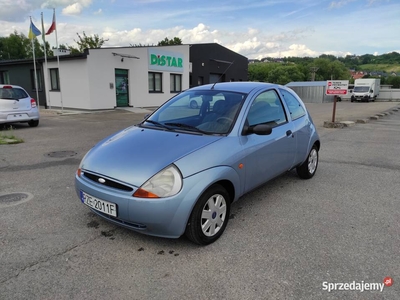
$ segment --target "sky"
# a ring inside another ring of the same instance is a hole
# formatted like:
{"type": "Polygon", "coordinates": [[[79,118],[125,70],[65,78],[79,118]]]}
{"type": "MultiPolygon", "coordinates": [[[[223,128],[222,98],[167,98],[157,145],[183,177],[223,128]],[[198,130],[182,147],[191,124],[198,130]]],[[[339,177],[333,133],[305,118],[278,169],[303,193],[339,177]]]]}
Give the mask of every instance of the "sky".
{"type": "MultiPolygon", "coordinates": [[[[338,56],[372,54],[379,55],[395,51],[400,53],[400,0],[228,0],[84,0],[0,0],[0,36],[7,37],[15,31],[28,35],[30,20],[41,30],[41,13],[43,13],[45,31],[50,27],[55,9],[58,43],[76,47],[77,33],[89,35],[96,34],[105,40],[103,47],[112,47],[138,45],[155,45],[166,37],[170,39],[178,36],[184,44],[205,43],[217,43],[251,59],[260,59],[266,57],[316,57],[322,54],[329,54],[338,56]]],[[[52,47],[56,46],[55,32],[45,37],[52,47]]]]}

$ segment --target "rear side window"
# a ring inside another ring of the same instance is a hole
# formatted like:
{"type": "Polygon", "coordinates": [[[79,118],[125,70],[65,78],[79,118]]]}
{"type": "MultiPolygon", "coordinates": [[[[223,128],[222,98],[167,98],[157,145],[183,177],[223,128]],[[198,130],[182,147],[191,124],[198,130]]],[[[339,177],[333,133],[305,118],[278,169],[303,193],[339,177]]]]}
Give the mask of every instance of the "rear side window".
{"type": "Polygon", "coordinates": [[[289,109],[292,120],[294,120],[306,115],[306,112],[296,97],[286,90],[280,89],[280,92],[283,97],[284,100],[289,109]]]}

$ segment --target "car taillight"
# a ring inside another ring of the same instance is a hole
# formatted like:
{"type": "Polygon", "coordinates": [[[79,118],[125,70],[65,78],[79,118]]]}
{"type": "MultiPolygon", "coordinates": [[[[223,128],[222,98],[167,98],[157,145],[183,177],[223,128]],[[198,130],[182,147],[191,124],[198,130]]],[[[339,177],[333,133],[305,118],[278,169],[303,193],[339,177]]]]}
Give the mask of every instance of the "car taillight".
{"type": "Polygon", "coordinates": [[[37,106],[35,99],[32,98],[31,101],[31,107],[34,108],[37,106]]]}
{"type": "Polygon", "coordinates": [[[6,85],[2,87],[5,89],[10,89],[13,87],[9,85],[6,85]]]}

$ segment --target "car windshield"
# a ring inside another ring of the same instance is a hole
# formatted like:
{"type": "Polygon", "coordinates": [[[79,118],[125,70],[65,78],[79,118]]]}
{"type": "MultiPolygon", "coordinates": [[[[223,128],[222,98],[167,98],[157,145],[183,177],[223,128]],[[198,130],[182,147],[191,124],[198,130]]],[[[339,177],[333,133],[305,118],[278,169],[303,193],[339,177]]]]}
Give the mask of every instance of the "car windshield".
{"type": "Polygon", "coordinates": [[[22,89],[18,88],[14,88],[4,87],[5,88],[0,88],[0,98],[3,99],[12,99],[10,100],[20,99],[28,97],[28,96],[22,89]]]}
{"type": "Polygon", "coordinates": [[[206,134],[227,134],[232,129],[238,113],[245,98],[245,94],[235,92],[207,90],[203,91],[197,90],[190,90],[181,93],[170,100],[161,107],[147,119],[140,124],[143,126],[148,126],[157,127],[166,130],[181,130],[195,133],[206,134]]]}
{"type": "Polygon", "coordinates": [[[367,86],[355,86],[354,88],[354,92],[367,92],[369,91],[369,87],[367,86]]]}

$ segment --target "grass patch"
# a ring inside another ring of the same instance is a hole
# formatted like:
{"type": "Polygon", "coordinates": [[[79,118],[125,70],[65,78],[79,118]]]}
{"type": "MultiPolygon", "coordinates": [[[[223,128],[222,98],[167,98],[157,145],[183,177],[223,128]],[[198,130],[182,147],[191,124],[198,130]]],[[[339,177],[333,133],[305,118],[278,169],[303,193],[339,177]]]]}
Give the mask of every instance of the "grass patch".
{"type": "Polygon", "coordinates": [[[400,72],[400,64],[365,64],[357,67],[357,69],[371,71],[384,71],[388,73],[392,72],[396,72],[396,73],[400,72]]]}
{"type": "Polygon", "coordinates": [[[15,136],[13,133],[12,129],[10,129],[6,131],[0,131],[0,145],[11,144],[16,144],[25,142],[21,139],[15,136]]]}

